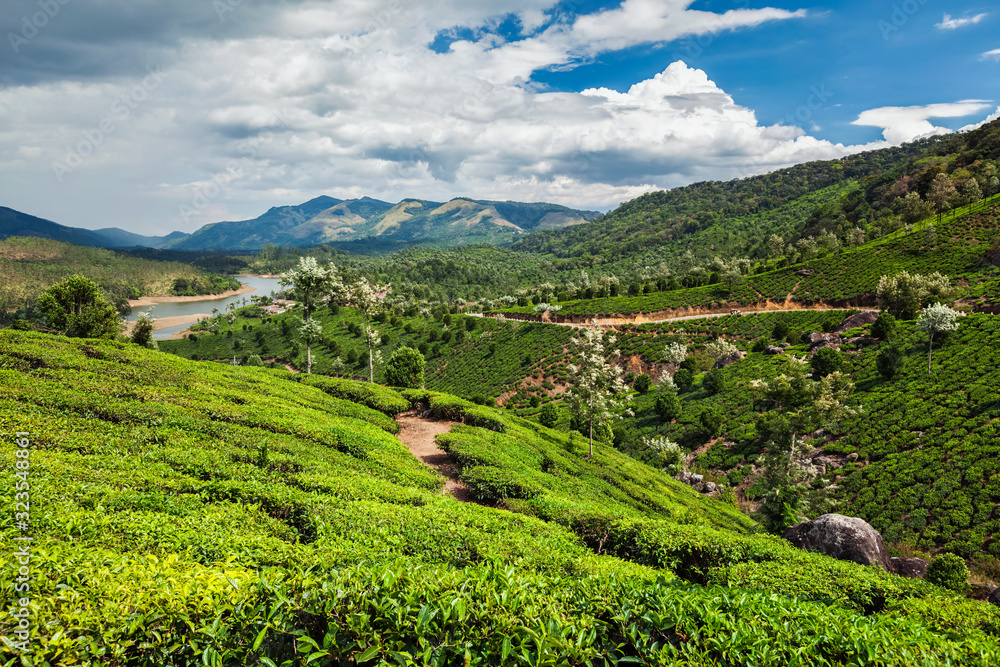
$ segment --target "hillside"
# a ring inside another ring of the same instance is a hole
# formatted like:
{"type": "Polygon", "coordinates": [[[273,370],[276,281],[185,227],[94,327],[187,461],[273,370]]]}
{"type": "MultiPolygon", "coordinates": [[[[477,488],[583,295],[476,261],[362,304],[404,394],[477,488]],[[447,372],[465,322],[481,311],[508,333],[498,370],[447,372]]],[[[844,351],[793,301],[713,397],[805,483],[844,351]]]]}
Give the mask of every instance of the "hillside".
{"type": "MultiPolygon", "coordinates": [[[[181,665],[310,664],[616,664],[989,665],[1000,659],[1000,611],[927,584],[796,550],[775,537],[747,535],[748,522],[738,513],[605,446],[587,463],[583,440],[445,395],[315,378],[299,383],[288,372],[200,363],[117,343],[4,331],[0,333],[0,422],[4,427],[2,467],[10,479],[18,462],[30,496],[30,527],[17,525],[9,511],[1,521],[5,541],[31,533],[31,664],[181,665]],[[390,417],[417,402],[457,424],[440,440],[486,507],[440,495],[442,480],[412,457],[392,433],[398,428],[390,417]]],[[[0,586],[11,592],[17,572],[10,549],[0,556],[0,586]]],[[[15,601],[7,597],[0,613],[4,637],[13,636],[15,601]]],[[[13,644],[3,644],[0,654],[17,665],[13,644]]],[[[15,484],[1,491],[13,508],[15,484]]]]}
{"type": "Polygon", "coordinates": [[[517,241],[512,248],[519,251],[548,254],[561,258],[610,257],[620,271],[665,262],[676,267],[676,260],[689,248],[698,257],[735,256],[768,257],[767,239],[773,234],[780,236],[786,244],[827,231],[842,237],[852,228],[866,229],[871,239],[873,230],[894,224],[889,217],[899,214],[903,196],[914,191],[926,200],[934,175],[944,172],[960,186],[970,177],[977,176],[985,186],[996,175],[1000,153],[1000,119],[971,132],[929,138],[896,147],[861,153],[838,160],[802,164],[767,174],[725,182],[705,182],[644,195],[623,204],[586,227],[541,232],[517,241]]]}
{"type": "Polygon", "coordinates": [[[161,247],[178,250],[224,249],[229,250],[258,250],[268,244],[308,247],[320,244],[331,244],[357,251],[376,249],[397,249],[423,244],[445,247],[481,243],[506,244],[526,233],[539,229],[561,228],[581,224],[597,217],[598,212],[578,211],[557,205],[540,203],[498,202],[457,198],[445,203],[406,199],[394,205],[367,197],[345,201],[323,196],[300,205],[273,208],[258,218],[246,221],[212,223],[187,236],[165,243],[161,247]]]}
{"type": "Polygon", "coordinates": [[[105,249],[76,245],[35,237],[10,237],[0,242],[0,311],[9,311],[32,305],[45,289],[77,273],[83,274],[95,282],[117,301],[122,302],[142,296],[164,296],[172,294],[176,279],[181,279],[198,294],[219,293],[239,286],[238,281],[232,278],[212,275],[203,270],[184,263],[150,261],[105,249]]]}

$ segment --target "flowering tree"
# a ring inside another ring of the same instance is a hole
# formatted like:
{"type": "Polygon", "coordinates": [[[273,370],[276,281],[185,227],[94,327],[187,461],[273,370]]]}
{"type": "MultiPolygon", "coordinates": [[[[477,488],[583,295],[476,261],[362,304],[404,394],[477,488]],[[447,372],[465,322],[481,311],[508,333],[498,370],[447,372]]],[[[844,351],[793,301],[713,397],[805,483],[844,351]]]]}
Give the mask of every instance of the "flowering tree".
{"type": "Polygon", "coordinates": [[[322,329],[318,322],[312,322],[311,315],[319,299],[328,294],[340,283],[339,275],[334,267],[321,267],[314,257],[301,257],[295,269],[281,275],[279,281],[282,286],[292,286],[296,295],[297,305],[305,312],[299,332],[306,344],[307,352],[307,373],[311,373],[311,343],[322,334],[322,329]]]}
{"type": "Polygon", "coordinates": [[[379,332],[371,328],[371,321],[374,316],[382,307],[384,299],[390,289],[390,285],[381,285],[370,282],[367,278],[362,277],[344,288],[342,294],[349,305],[356,308],[363,317],[364,325],[364,337],[368,349],[369,369],[369,381],[374,382],[374,365],[381,357],[375,346],[379,339],[379,332]]]}
{"type": "Polygon", "coordinates": [[[671,343],[666,345],[663,355],[664,360],[668,363],[679,365],[683,362],[687,355],[687,346],[681,343],[671,343]]]}
{"type": "MultiPolygon", "coordinates": [[[[593,435],[595,426],[632,413],[625,406],[630,398],[621,376],[621,369],[609,363],[606,355],[602,333],[593,321],[589,327],[583,329],[580,336],[572,339],[571,343],[579,352],[580,364],[570,364],[571,386],[566,395],[568,404],[573,411],[589,428],[590,449],[588,459],[593,457],[593,435]]],[[[611,336],[607,342],[613,346],[616,338],[611,336]]],[[[617,357],[619,353],[616,349],[610,356],[617,357]]]]}
{"type": "Polygon", "coordinates": [[[919,329],[929,333],[928,373],[931,374],[931,363],[934,334],[957,330],[959,326],[957,319],[965,314],[939,303],[930,305],[921,312],[917,324],[919,329]]]}

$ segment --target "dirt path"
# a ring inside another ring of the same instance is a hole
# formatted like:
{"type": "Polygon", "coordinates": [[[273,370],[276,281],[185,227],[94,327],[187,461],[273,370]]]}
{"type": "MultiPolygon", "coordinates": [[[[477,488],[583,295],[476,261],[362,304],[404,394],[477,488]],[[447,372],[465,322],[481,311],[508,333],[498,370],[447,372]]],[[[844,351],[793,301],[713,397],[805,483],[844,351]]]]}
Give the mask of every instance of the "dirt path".
{"type": "Polygon", "coordinates": [[[404,412],[395,417],[401,429],[398,437],[416,458],[440,473],[446,480],[444,492],[463,502],[474,502],[471,491],[458,477],[459,473],[457,465],[451,461],[446,452],[440,449],[435,440],[436,435],[448,433],[455,422],[440,420],[425,419],[413,412],[404,412]]]}

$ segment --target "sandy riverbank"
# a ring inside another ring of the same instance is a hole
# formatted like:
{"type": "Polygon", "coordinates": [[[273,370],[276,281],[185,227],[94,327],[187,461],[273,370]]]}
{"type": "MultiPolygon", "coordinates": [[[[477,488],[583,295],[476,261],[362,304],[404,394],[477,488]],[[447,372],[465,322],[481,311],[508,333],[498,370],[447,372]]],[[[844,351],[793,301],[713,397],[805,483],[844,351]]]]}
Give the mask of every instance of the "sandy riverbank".
{"type": "Polygon", "coordinates": [[[178,303],[217,300],[233,296],[236,296],[253,292],[255,288],[245,283],[241,283],[241,288],[237,290],[229,290],[222,293],[211,295],[185,296],[142,297],[136,300],[130,300],[129,304],[133,309],[151,306],[164,303],[178,303]]]}
{"type": "MultiPolygon", "coordinates": [[[[172,327],[184,324],[192,324],[203,318],[210,318],[213,316],[209,313],[202,313],[198,314],[154,318],[154,331],[172,327]]],[[[130,335],[135,324],[134,320],[126,323],[125,331],[126,335],[130,335]]],[[[190,333],[189,329],[179,333],[185,334],[190,333]]],[[[178,336],[179,339],[184,336],[178,336]]]]}

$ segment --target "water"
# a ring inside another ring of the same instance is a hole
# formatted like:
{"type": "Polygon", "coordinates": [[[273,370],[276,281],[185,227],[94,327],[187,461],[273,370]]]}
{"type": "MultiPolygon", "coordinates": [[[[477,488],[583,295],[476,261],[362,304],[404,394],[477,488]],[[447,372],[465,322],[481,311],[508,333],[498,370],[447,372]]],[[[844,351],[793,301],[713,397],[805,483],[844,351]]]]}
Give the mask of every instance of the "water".
{"type": "MultiPolygon", "coordinates": [[[[277,278],[265,278],[253,276],[239,276],[238,280],[255,288],[253,292],[216,299],[195,301],[157,304],[152,310],[153,318],[160,318],[180,316],[188,316],[192,318],[185,323],[173,327],[157,330],[154,334],[154,339],[162,340],[168,338],[173,334],[186,329],[197,320],[196,315],[211,313],[214,308],[223,313],[228,304],[234,302],[241,302],[245,297],[249,303],[250,295],[267,295],[282,289],[277,278]]],[[[134,322],[141,313],[150,309],[146,306],[133,308],[133,312],[127,319],[134,322]]]]}

